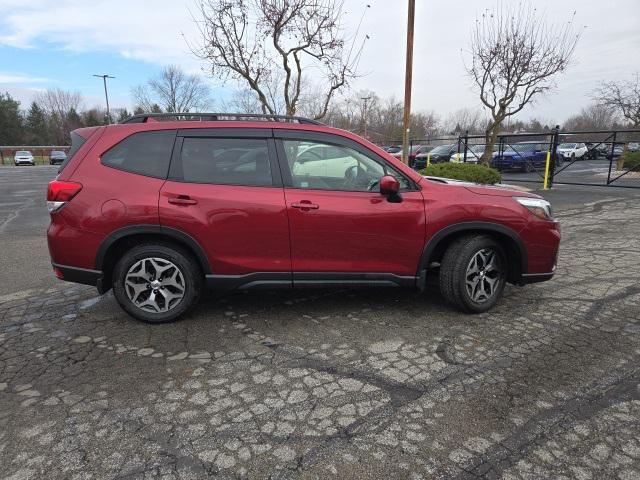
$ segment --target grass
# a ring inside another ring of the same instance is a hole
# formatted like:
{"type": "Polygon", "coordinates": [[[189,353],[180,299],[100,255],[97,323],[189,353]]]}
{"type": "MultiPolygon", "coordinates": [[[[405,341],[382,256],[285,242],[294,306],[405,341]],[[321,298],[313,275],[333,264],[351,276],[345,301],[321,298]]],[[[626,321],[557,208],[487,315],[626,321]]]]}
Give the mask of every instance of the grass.
{"type": "MultiPolygon", "coordinates": [[[[34,154],[34,158],[36,165],[49,165],[49,156],[35,155],[34,154]]],[[[4,155],[6,156],[3,156],[3,161],[0,165],[11,166],[15,166],[14,162],[14,158],[13,155],[8,156],[4,155]]]]}

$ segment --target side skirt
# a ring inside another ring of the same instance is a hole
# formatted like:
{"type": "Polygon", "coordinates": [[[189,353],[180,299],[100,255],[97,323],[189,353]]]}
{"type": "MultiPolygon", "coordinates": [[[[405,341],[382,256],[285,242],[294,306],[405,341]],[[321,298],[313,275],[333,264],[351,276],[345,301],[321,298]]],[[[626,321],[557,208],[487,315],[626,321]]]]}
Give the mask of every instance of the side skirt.
{"type": "Polygon", "coordinates": [[[416,287],[418,280],[415,276],[403,276],[387,273],[304,272],[303,272],[259,272],[243,275],[206,275],[206,281],[207,287],[213,290],[222,291],[238,289],[240,290],[260,288],[272,289],[279,288],[322,287],[364,286],[371,287],[377,286],[384,287],[416,287]]]}

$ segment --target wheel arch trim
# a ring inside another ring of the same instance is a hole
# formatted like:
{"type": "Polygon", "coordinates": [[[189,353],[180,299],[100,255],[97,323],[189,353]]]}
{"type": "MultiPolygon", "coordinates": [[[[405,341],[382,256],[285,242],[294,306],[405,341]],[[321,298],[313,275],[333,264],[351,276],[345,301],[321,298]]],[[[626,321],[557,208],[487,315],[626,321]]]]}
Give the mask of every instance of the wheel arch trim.
{"type": "Polygon", "coordinates": [[[474,221],[463,222],[450,225],[436,232],[428,241],[421,256],[417,276],[422,271],[427,269],[431,258],[437,247],[450,236],[466,232],[477,232],[498,233],[507,236],[514,242],[520,257],[520,276],[524,275],[528,273],[528,256],[526,247],[516,231],[503,225],[490,222],[474,221]]]}
{"type": "Polygon", "coordinates": [[[191,250],[205,275],[212,273],[208,258],[204,250],[198,242],[190,235],[174,228],[158,225],[134,225],[121,228],[113,232],[104,239],[101,244],[96,255],[95,270],[104,270],[104,262],[108,251],[116,242],[125,238],[137,235],[154,235],[176,241],[185,245],[191,250]]]}

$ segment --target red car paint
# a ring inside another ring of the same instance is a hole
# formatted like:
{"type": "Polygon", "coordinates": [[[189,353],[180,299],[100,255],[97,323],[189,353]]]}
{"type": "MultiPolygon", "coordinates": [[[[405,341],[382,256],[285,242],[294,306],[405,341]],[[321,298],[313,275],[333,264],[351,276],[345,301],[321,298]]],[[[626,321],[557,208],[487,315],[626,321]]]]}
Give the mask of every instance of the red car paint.
{"type": "Polygon", "coordinates": [[[383,150],[352,133],[320,125],[256,121],[152,121],[77,130],[86,141],[64,167],[54,182],[76,182],[82,185],[80,191],[60,209],[52,212],[48,236],[49,249],[56,272],[67,280],[96,284],[102,292],[110,287],[108,245],[120,238],[126,228],[155,227],[144,235],[162,237],[168,232],[186,234],[193,242],[188,244],[200,261],[203,273],[220,276],[238,276],[261,272],[301,272],[384,273],[411,278],[416,286],[421,282],[421,271],[437,258],[439,248],[434,242],[446,242],[448,231],[505,231],[521,246],[522,264],[512,282],[526,283],[550,278],[554,271],[560,237],[558,222],[539,219],[512,198],[537,196],[503,188],[484,187],[462,183],[447,183],[426,179],[383,150]],[[342,141],[351,141],[385,162],[415,184],[415,189],[401,193],[402,201],[394,204],[379,192],[300,189],[285,185],[270,187],[187,183],[164,178],[155,178],[112,168],[101,163],[101,157],[115,145],[136,132],[171,130],[177,133],[223,131],[242,136],[244,131],[263,131],[270,139],[282,131],[325,134],[342,141]]]}

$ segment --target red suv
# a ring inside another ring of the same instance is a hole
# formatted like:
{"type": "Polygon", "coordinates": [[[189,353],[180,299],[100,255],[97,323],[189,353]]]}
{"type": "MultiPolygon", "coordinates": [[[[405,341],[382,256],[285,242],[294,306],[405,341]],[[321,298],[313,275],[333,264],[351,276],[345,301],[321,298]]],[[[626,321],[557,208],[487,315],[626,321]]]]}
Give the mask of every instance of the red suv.
{"type": "Polygon", "coordinates": [[[195,305],[205,287],[215,290],[311,286],[400,286],[424,289],[428,277],[437,274],[444,299],[465,312],[485,312],[497,302],[507,281],[518,285],[551,279],[555,270],[560,234],[549,203],[538,196],[517,191],[422,176],[376,146],[355,135],[304,118],[221,114],[137,115],[122,124],[79,129],[72,133],[72,148],[56,179],[49,184],[47,202],[51,217],[47,240],[57,278],[96,286],[101,293],[113,288],[117,301],[133,318],[156,323],[174,320],[195,305]]]}

